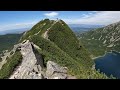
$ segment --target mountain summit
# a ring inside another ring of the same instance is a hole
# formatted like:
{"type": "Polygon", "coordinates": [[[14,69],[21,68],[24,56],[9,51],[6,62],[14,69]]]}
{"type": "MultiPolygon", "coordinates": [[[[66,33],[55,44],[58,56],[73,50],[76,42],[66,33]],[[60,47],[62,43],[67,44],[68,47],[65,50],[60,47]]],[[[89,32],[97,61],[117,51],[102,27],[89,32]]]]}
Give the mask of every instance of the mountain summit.
{"type": "Polygon", "coordinates": [[[20,79],[68,79],[84,78],[88,79],[93,78],[109,78],[105,75],[100,73],[94,69],[94,62],[90,57],[89,53],[79,41],[75,35],[69,27],[63,20],[58,20],[60,19],[54,20],[44,19],[32,27],[30,31],[25,32],[21,38],[20,39],[18,44],[13,46],[15,47],[14,48],[4,56],[2,57],[2,61],[0,64],[1,68],[0,73],[0,78],[20,79]]]}

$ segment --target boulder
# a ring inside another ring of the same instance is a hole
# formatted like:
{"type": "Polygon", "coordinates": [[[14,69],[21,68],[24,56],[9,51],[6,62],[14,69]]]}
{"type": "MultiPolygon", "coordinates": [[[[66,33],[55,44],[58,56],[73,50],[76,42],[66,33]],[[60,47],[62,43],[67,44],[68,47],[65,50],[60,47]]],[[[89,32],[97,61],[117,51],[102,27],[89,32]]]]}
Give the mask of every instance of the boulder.
{"type": "Polygon", "coordinates": [[[67,74],[63,73],[54,73],[53,75],[47,78],[48,79],[67,79],[67,74]]]}
{"type": "Polygon", "coordinates": [[[75,76],[69,75],[68,75],[66,79],[77,79],[75,76]]]}
{"type": "Polygon", "coordinates": [[[67,68],[66,67],[62,67],[56,63],[52,62],[53,61],[48,61],[47,64],[46,76],[48,79],[52,79],[53,77],[53,79],[57,77],[59,79],[65,79],[67,76],[67,68]]]}

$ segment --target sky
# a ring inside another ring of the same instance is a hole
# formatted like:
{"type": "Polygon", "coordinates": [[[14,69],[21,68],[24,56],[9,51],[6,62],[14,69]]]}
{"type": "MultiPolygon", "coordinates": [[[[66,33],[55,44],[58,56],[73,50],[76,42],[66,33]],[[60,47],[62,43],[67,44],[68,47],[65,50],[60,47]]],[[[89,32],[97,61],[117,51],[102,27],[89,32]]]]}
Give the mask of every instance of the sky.
{"type": "Polygon", "coordinates": [[[25,28],[29,28],[31,27],[41,20],[47,18],[51,19],[55,19],[58,18],[63,20],[68,24],[83,24],[100,25],[106,25],[120,21],[120,11],[0,11],[0,31],[2,31],[14,29],[25,28]]]}

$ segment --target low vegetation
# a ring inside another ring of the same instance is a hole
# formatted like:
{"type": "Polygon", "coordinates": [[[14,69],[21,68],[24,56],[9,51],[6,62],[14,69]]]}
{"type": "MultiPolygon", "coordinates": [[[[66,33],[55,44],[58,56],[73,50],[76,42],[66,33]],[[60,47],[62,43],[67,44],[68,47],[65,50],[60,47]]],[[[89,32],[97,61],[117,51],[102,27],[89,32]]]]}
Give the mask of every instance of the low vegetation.
{"type": "Polygon", "coordinates": [[[78,78],[82,78],[80,79],[84,78],[83,79],[87,78],[91,79],[90,78],[92,79],[95,78],[99,79],[97,78],[103,78],[107,79],[109,77],[105,76],[107,75],[101,74],[97,71],[95,69],[93,70],[90,68],[85,68],[85,64],[84,66],[81,62],[79,62],[74,59],[69,55],[58,47],[55,43],[47,40],[38,35],[34,35],[36,36],[32,36],[30,39],[30,41],[31,41],[40,47],[40,49],[38,49],[38,52],[44,56],[45,63],[49,60],[53,61],[63,66],[68,67],[69,71],[69,74],[74,75],[78,78]]]}
{"type": "Polygon", "coordinates": [[[19,65],[20,61],[21,63],[22,57],[22,56],[20,52],[18,51],[16,52],[15,53],[12,57],[8,58],[10,57],[7,58],[7,63],[5,63],[2,67],[0,71],[0,79],[5,79],[9,77],[13,72],[17,65],[19,65]]]}
{"type": "Polygon", "coordinates": [[[0,56],[0,61],[1,63],[2,59],[0,56]]]}
{"type": "Polygon", "coordinates": [[[105,54],[105,52],[110,52],[108,51],[114,50],[120,52],[120,36],[119,38],[120,34],[120,22],[116,22],[118,23],[114,23],[102,28],[97,28],[99,29],[92,30],[79,35],[77,35],[80,40],[89,51],[93,56],[94,57],[101,56],[105,54]]]}
{"type": "MultiPolygon", "coordinates": [[[[28,39],[32,42],[41,48],[36,50],[43,56],[45,64],[49,60],[53,61],[61,65],[62,66],[67,67],[69,71],[68,72],[69,74],[74,75],[78,78],[83,79],[108,79],[108,78],[105,74],[101,73],[100,72],[95,70],[94,68],[92,69],[93,64],[94,66],[94,62],[90,57],[90,53],[88,53],[88,52],[82,44],[77,38],[70,28],[69,28],[67,24],[61,20],[54,25],[53,24],[54,22],[53,20],[45,19],[36,24],[31,30],[26,32],[21,38],[19,42],[21,42],[25,40],[26,39],[28,39]],[[43,38],[42,35],[43,34],[45,33],[48,28],[50,28],[49,32],[47,33],[48,35],[48,39],[43,38]],[[54,26],[52,28],[51,25],[52,25],[54,26]]],[[[0,78],[8,78],[12,73],[14,69],[21,61],[22,57],[20,52],[18,51],[16,51],[11,58],[8,58],[8,61],[3,67],[0,71],[0,78]]]]}
{"type": "Polygon", "coordinates": [[[92,67],[93,63],[90,57],[89,56],[89,55],[84,47],[79,41],[75,35],[72,31],[64,21],[61,20],[55,24],[49,31],[48,34],[50,41],[54,42],[60,49],[64,51],[74,59],[79,62],[86,66],[88,69],[88,67],[92,67]]]}
{"type": "Polygon", "coordinates": [[[0,35],[0,52],[1,54],[3,50],[11,50],[13,47],[18,41],[22,35],[23,34],[8,34],[4,35],[0,35]]]}

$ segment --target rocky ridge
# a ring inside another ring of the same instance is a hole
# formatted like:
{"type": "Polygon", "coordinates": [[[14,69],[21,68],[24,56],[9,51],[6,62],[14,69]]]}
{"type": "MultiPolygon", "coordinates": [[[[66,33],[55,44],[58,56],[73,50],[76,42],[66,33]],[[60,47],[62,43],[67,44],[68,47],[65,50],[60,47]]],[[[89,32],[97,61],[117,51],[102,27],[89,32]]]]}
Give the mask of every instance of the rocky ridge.
{"type": "Polygon", "coordinates": [[[75,79],[75,77],[73,76],[68,75],[67,72],[67,67],[62,67],[60,66],[56,63],[52,61],[48,61],[47,64],[46,70],[43,68],[45,67],[43,63],[43,60],[42,55],[35,53],[34,50],[35,50],[37,46],[37,45],[34,44],[28,40],[24,41],[24,42],[17,45],[15,45],[13,50],[17,49],[15,50],[19,49],[22,55],[23,59],[20,65],[18,66],[10,77],[9,79],[68,79],[66,78],[73,79],[71,78],[75,79]],[[36,47],[34,47],[35,45],[36,47]]]}

